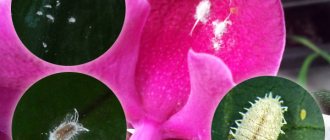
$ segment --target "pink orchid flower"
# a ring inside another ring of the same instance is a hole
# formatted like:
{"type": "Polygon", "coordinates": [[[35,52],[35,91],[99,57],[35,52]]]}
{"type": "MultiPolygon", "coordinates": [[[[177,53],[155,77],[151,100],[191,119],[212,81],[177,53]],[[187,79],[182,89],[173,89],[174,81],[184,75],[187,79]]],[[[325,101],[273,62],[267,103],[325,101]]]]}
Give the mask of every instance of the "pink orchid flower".
{"type": "Polygon", "coordinates": [[[198,21],[198,8],[203,1],[197,0],[183,0],[179,1],[171,0],[126,0],[126,17],[122,33],[108,54],[95,63],[90,63],[85,71],[104,81],[116,93],[122,104],[126,114],[129,130],[133,133],[130,139],[134,140],[187,139],[199,139],[204,140],[211,139],[211,121],[216,108],[222,98],[235,84],[252,77],[263,75],[277,75],[284,48],[285,34],[283,11],[280,0],[270,0],[266,1],[258,0],[222,0],[224,1],[214,0],[207,1],[210,5],[209,9],[202,11],[201,15],[207,17],[198,21]],[[218,24],[227,26],[225,30],[218,24]]]}
{"type": "Polygon", "coordinates": [[[12,0],[0,0],[0,54],[2,58],[0,62],[0,104],[0,138],[10,137],[11,123],[14,109],[19,99],[27,88],[40,79],[46,76],[57,72],[72,71],[88,74],[99,79],[110,87],[115,93],[121,102],[125,111],[129,129],[134,131],[130,139],[134,140],[187,139],[211,139],[211,122],[216,107],[227,91],[237,83],[252,77],[262,75],[276,75],[278,70],[284,48],[285,33],[282,7],[279,0],[248,0],[219,1],[213,0],[184,0],[180,1],[170,0],[126,0],[126,14],[124,26],[121,34],[112,48],[105,54],[99,58],[87,64],[74,67],[63,67],[47,63],[37,58],[25,48],[15,32],[11,18],[10,6],[12,0]],[[206,6],[201,6],[201,2],[207,2],[206,6]]]}

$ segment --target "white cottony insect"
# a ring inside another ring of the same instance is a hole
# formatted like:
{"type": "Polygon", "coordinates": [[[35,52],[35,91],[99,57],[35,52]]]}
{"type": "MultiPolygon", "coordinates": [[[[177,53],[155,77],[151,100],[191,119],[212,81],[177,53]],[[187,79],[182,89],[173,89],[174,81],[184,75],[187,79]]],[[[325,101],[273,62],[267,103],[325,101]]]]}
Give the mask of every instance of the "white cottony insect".
{"type": "Polygon", "coordinates": [[[51,9],[52,7],[52,6],[48,4],[43,6],[46,8],[47,8],[51,9]]]}
{"type": "Polygon", "coordinates": [[[36,14],[40,16],[44,15],[43,14],[43,12],[41,11],[37,11],[36,14]]]}
{"type": "Polygon", "coordinates": [[[75,108],[74,110],[74,114],[68,114],[63,122],[53,130],[50,132],[49,133],[49,140],[71,140],[82,132],[89,132],[89,130],[88,129],[83,127],[83,125],[78,122],[79,118],[79,114],[77,110],[75,108]]]}
{"type": "Polygon", "coordinates": [[[228,25],[232,25],[232,22],[230,21],[229,20],[230,15],[229,14],[225,20],[221,22],[218,20],[216,20],[212,22],[213,26],[213,30],[214,38],[212,39],[213,47],[217,52],[221,47],[222,43],[222,37],[227,31],[227,27],[228,25]]]}
{"type": "Polygon", "coordinates": [[[214,30],[213,31],[215,32],[213,32],[216,38],[221,38],[223,35],[227,30],[227,26],[232,24],[232,22],[227,19],[225,19],[225,20],[221,22],[218,20],[212,22],[213,26],[214,26],[214,30]]]}
{"type": "Polygon", "coordinates": [[[196,20],[196,21],[191,31],[190,30],[190,35],[194,34],[193,33],[193,31],[199,22],[202,22],[204,25],[208,20],[208,19],[210,12],[211,4],[209,0],[203,0],[197,5],[196,10],[196,12],[194,16],[194,17],[196,20]]]}
{"type": "MultiPolygon", "coordinates": [[[[228,26],[228,25],[232,25],[232,22],[229,20],[232,14],[232,13],[231,9],[230,12],[227,16],[223,21],[217,20],[216,20],[212,22],[213,28],[213,32],[214,36],[211,41],[212,41],[213,47],[216,51],[220,50],[222,43],[223,45],[223,41],[222,39],[223,35],[227,32],[228,26]]],[[[232,0],[229,0],[229,6],[233,5],[232,4],[232,0]]]]}
{"type": "Polygon", "coordinates": [[[44,42],[42,42],[43,47],[46,48],[47,48],[48,45],[44,42]]]}
{"type": "Polygon", "coordinates": [[[68,17],[68,22],[71,23],[75,23],[76,22],[76,18],[72,17],[70,17],[69,19],[68,17]]]}
{"type": "Polygon", "coordinates": [[[59,0],[57,0],[56,3],[56,7],[60,6],[61,4],[59,0]]]}
{"type": "Polygon", "coordinates": [[[288,110],[288,107],[282,106],[283,102],[280,96],[273,97],[271,92],[267,95],[263,98],[258,98],[255,103],[249,102],[251,105],[250,109],[244,108],[248,111],[245,113],[239,112],[244,117],[240,120],[236,120],[235,122],[238,127],[237,128],[231,127],[230,134],[237,140],[277,140],[279,135],[285,133],[280,129],[283,125],[287,124],[283,114],[288,110]],[[234,130],[235,132],[231,131],[234,130]]]}
{"type": "Polygon", "coordinates": [[[52,22],[56,21],[55,20],[55,18],[51,15],[47,14],[46,17],[52,22]]]}

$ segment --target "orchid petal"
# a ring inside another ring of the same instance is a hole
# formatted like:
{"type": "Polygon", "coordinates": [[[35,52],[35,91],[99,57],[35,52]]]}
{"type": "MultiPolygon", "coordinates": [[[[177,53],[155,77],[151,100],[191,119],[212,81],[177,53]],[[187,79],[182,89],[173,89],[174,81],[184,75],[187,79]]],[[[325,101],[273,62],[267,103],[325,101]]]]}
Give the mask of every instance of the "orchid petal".
{"type": "Polygon", "coordinates": [[[223,61],[216,57],[208,54],[200,53],[196,53],[192,51],[189,51],[188,58],[190,77],[191,87],[191,91],[190,96],[186,105],[178,113],[173,115],[165,125],[164,129],[169,131],[169,135],[173,135],[180,138],[191,139],[210,139],[210,134],[211,122],[208,120],[212,120],[215,111],[218,104],[222,98],[235,84],[233,81],[231,73],[228,67],[223,61]]]}
{"type": "MultiPolygon", "coordinates": [[[[179,112],[189,112],[193,105],[199,105],[208,99],[199,101],[195,99],[198,93],[194,91],[189,71],[187,55],[190,48],[199,53],[205,53],[218,58],[219,71],[230,71],[227,76],[232,78],[231,84],[238,83],[255,76],[266,75],[275,75],[278,71],[284,48],[285,30],[284,26],[283,13],[280,0],[261,1],[257,0],[246,1],[242,0],[222,1],[211,0],[211,7],[208,21],[202,24],[198,24],[191,35],[191,30],[195,22],[194,16],[196,8],[200,0],[193,1],[189,0],[178,1],[158,0],[140,1],[126,0],[127,11],[124,26],[121,34],[115,44],[109,52],[90,65],[86,65],[86,71],[106,83],[116,94],[123,105],[130,128],[136,130],[131,139],[144,138],[161,134],[167,128],[162,128],[164,123],[176,130],[170,130],[177,136],[195,137],[199,128],[193,128],[193,132],[184,133],[181,129],[191,127],[189,123],[197,123],[188,121],[185,127],[174,120],[187,115],[179,112]],[[214,49],[212,40],[214,31],[213,21],[223,21],[233,11],[230,20],[231,24],[222,38],[222,45],[221,49],[214,49]],[[149,132],[144,135],[140,134],[145,129],[149,132]],[[170,119],[172,123],[166,123],[170,119]]],[[[209,106],[211,110],[204,110],[211,114],[225,92],[230,86],[226,83],[216,101],[204,106],[209,106]]],[[[211,116],[199,124],[205,128],[202,136],[207,138],[206,134],[211,130],[205,126],[211,123],[211,116]]]]}
{"type": "Polygon", "coordinates": [[[5,134],[0,131],[0,139],[3,140],[10,140],[9,136],[5,134]]]}
{"type": "Polygon", "coordinates": [[[142,96],[143,107],[146,111],[147,117],[161,122],[166,120],[172,115],[179,111],[187,101],[190,91],[190,82],[187,61],[188,50],[191,48],[197,52],[202,52],[219,57],[229,68],[233,76],[234,81],[237,83],[249,78],[262,75],[274,75],[277,73],[284,49],[284,41],[285,33],[282,8],[279,0],[272,0],[268,1],[254,0],[249,1],[241,0],[233,0],[231,5],[230,0],[222,1],[210,0],[212,5],[210,11],[208,22],[196,26],[192,35],[190,33],[195,21],[194,16],[196,7],[200,1],[185,0],[181,1],[155,0],[150,0],[150,13],[144,26],[139,51],[139,55],[136,70],[136,87],[138,94],[142,96]],[[222,47],[218,50],[213,47],[212,39],[214,34],[212,21],[223,21],[233,11],[230,18],[231,24],[222,39],[222,47]],[[272,11],[270,13],[265,11],[272,11]]]}

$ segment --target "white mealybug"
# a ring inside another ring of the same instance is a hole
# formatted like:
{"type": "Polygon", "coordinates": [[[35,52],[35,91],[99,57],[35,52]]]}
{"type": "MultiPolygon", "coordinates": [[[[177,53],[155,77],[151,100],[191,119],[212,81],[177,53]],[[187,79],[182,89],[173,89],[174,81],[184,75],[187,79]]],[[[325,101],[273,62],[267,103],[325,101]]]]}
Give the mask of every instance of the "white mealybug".
{"type": "Polygon", "coordinates": [[[74,17],[70,17],[69,19],[68,17],[68,22],[71,24],[76,22],[76,18],[74,17]]]}
{"type": "Polygon", "coordinates": [[[237,140],[277,140],[279,135],[285,133],[280,129],[283,125],[287,124],[283,114],[288,110],[288,107],[282,106],[283,102],[280,96],[273,97],[271,91],[268,95],[266,94],[264,98],[258,98],[255,103],[249,102],[251,105],[250,109],[244,108],[248,111],[245,113],[239,112],[243,115],[243,119],[234,121],[238,127],[231,127],[230,134],[237,140]],[[235,132],[231,131],[234,130],[235,132]]]}
{"type": "Polygon", "coordinates": [[[60,0],[56,0],[56,7],[60,6],[61,5],[60,0]]]}
{"type": "Polygon", "coordinates": [[[47,13],[46,18],[48,18],[53,24],[55,20],[55,19],[52,15],[48,14],[47,13]]]}
{"type": "Polygon", "coordinates": [[[230,14],[225,20],[221,22],[218,20],[216,20],[212,22],[213,26],[213,30],[214,38],[212,38],[213,47],[217,52],[220,49],[223,42],[222,39],[223,35],[227,32],[227,27],[228,25],[232,25],[232,23],[233,22],[229,21],[230,14]]]}
{"type": "Polygon", "coordinates": [[[201,22],[205,24],[208,20],[208,19],[210,12],[211,4],[209,0],[203,0],[197,5],[196,10],[194,17],[196,21],[194,25],[193,26],[193,27],[190,32],[190,35],[192,35],[193,31],[197,25],[199,21],[200,22],[201,22]]]}
{"type": "Polygon", "coordinates": [[[43,47],[46,48],[47,48],[48,45],[44,42],[42,42],[43,47]]]}
{"type": "Polygon", "coordinates": [[[53,130],[54,131],[49,132],[49,140],[71,140],[80,133],[83,132],[89,132],[89,130],[88,129],[83,127],[83,125],[78,122],[79,118],[79,114],[77,110],[75,108],[74,110],[74,114],[68,114],[63,122],[57,127],[53,130]]]}
{"type": "Polygon", "coordinates": [[[51,9],[52,7],[52,6],[48,4],[43,6],[46,8],[47,8],[51,9]]]}
{"type": "Polygon", "coordinates": [[[43,12],[41,11],[37,11],[36,14],[40,16],[44,15],[43,14],[43,12]]]}

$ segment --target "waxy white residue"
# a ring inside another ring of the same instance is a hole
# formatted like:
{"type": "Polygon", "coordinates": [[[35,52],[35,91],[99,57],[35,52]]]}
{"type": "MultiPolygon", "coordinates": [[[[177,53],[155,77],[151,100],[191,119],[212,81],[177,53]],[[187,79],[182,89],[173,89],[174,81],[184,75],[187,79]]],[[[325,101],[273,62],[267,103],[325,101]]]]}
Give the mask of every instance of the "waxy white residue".
{"type": "Polygon", "coordinates": [[[208,20],[208,19],[210,12],[211,4],[209,0],[203,0],[197,5],[196,10],[196,12],[194,17],[196,20],[196,21],[190,33],[191,37],[192,35],[194,30],[198,23],[201,22],[205,25],[208,20]]]}

